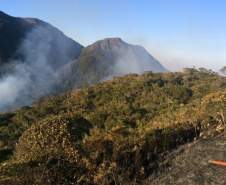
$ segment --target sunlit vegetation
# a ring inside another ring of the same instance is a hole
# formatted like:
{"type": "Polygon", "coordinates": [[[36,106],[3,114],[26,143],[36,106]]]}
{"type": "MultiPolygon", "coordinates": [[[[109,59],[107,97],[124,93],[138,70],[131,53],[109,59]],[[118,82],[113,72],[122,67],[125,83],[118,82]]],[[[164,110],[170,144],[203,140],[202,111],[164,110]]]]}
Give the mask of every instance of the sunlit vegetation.
{"type": "Polygon", "coordinates": [[[149,72],[139,76],[134,74],[121,77],[89,87],[69,92],[61,96],[45,98],[35,103],[30,107],[25,107],[13,112],[0,115],[0,180],[1,184],[41,184],[92,184],[96,185],[127,184],[140,181],[158,170],[158,166],[166,158],[168,153],[180,145],[202,137],[210,137],[223,131],[226,117],[226,79],[212,72],[187,68],[184,72],[156,74],[149,72]]]}

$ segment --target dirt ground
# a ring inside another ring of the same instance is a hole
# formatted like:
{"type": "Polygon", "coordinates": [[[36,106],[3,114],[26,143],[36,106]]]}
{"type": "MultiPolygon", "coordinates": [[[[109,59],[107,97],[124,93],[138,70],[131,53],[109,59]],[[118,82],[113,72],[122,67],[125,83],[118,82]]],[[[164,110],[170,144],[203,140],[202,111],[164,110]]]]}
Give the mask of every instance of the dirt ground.
{"type": "Polygon", "coordinates": [[[226,161],[226,135],[224,134],[218,136],[206,139],[201,139],[192,143],[187,144],[179,148],[175,151],[169,155],[169,156],[162,166],[160,171],[156,174],[151,175],[142,185],[226,185],[226,167],[222,167],[209,164],[208,160],[222,160],[226,161]]]}

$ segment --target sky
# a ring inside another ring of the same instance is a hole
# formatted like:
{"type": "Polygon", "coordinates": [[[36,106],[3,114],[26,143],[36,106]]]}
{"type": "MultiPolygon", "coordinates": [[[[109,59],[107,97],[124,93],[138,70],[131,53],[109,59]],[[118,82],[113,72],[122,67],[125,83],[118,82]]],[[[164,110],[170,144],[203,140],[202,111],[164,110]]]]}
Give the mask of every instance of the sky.
{"type": "Polygon", "coordinates": [[[0,10],[13,16],[28,17],[35,17],[48,22],[61,29],[64,33],[78,42],[85,46],[93,43],[98,40],[109,37],[120,37],[129,43],[142,45],[167,68],[170,70],[178,70],[184,67],[205,67],[209,69],[217,70],[226,65],[226,0],[0,0],[0,10]]]}

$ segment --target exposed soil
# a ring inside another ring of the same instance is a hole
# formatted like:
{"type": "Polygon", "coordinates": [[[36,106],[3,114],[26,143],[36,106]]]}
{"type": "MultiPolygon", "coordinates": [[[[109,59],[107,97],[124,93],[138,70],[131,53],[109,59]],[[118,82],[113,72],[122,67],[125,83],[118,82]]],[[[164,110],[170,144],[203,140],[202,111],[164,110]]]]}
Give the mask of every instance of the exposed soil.
{"type": "Polygon", "coordinates": [[[208,161],[211,160],[221,160],[226,161],[226,135],[221,135],[210,138],[204,139],[200,139],[189,144],[182,146],[172,153],[169,156],[162,166],[160,171],[156,174],[151,175],[143,184],[146,185],[207,185],[226,185],[226,167],[222,167],[210,164],[208,161]]]}

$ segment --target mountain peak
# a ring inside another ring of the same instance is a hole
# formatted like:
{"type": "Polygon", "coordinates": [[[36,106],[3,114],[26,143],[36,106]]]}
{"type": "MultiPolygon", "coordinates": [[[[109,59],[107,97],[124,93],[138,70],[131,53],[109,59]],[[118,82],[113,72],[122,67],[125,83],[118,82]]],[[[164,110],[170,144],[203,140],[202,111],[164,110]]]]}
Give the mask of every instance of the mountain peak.
{"type": "Polygon", "coordinates": [[[97,41],[98,42],[110,42],[115,43],[124,42],[121,38],[117,37],[111,37],[109,38],[105,38],[101,40],[97,41]]]}
{"type": "Polygon", "coordinates": [[[12,17],[2,11],[0,9],[0,18],[10,17],[12,17]]]}
{"type": "Polygon", "coordinates": [[[107,49],[105,48],[119,47],[127,44],[120,38],[106,38],[98,41],[97,41],[91,45],[90,44],[91,48],[92,49],[96,48],[107,49]]]}
{"type": "Polygon", "coordinates": [[[104,42],[108,42],[110,44],[114,44],[125,43],[122,39],[118,37],[113,37],[115,38],[106,38],[100,41],[101,43],[101,41],[104,42]]]}
{"type": "Polygon", "coordinates": [[[124,49],[130,46],[131,45],[127,43],[120,38],[119,37],[115,37],[113,38],[107,38],[100,40],[96,41],[96,42],[88,46],[88,50],[104,50],[102,51],[108,50],[124,48],[124,49]]]}

